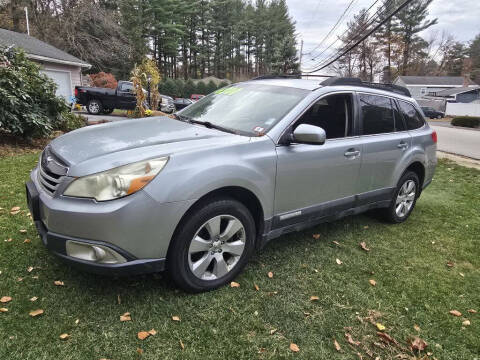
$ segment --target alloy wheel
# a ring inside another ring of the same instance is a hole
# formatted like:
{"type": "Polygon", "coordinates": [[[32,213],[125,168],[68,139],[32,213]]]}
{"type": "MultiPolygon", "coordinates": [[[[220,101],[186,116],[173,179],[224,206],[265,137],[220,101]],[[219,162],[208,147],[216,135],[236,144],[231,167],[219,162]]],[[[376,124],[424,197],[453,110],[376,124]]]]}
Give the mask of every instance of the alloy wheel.
{"type": "Polygon", "coordinates": [[[415,200],[416,194],[416,183],[412,180],[407,180],[402,186],[397,196],[395,207],[396,215],[401,218],[405,217],[410,211],[412,207],[415,200]]]}
{"type": "Polygon", "coordinates": [[[215,280],[224,276],[236,266],[245,250],[246,234],[244,226],[240,220],[233,216],[224,214],[216,216],[207,221],[197,230],[190,244],[188,251],[188,261],[191,272],[198,278],[202,280],[215,280]]]}
{"type": "Polygon", "coordinates": [[[98,113],[100,109],[99,106],[99,104],[95,102],[93,102],[89,104],[89,108],[90,112],[94,113],[98,113]]]}

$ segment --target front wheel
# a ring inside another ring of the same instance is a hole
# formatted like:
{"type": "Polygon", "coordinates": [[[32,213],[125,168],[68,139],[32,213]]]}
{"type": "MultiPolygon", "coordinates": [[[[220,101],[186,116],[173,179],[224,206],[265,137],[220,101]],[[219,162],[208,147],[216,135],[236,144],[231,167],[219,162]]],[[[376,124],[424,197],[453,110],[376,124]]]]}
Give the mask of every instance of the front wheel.
{"type": "Polygon", "coordinates": [[[386,217],[389,222],[396,223],[401,223],[407,220],[414,208],[420,192],[420,182],[417,174],[411,171],[406,171],[399,181],[390,206],[387,210],[386,217]]]}
{"type": "Polygon", "coordinates": [[[103,105],[102,104],[99,100],[95,99],[93,99],[89,101],[87,105],[87,110],[90,114],[94,115],[98,115],[102,113],[103,109],[103,105]]]}
{"type": "Polygon", "coordinates": [[[255,223],[249,211],[242,203],[230,198],[221,198],[200,205],[193,209],[182,222],[169,250],[167,258],[167,268],[171,277],[176,285],[189,292],[198,292],[212,290],[228,283],[236,277],[245,266],[254,249],[255,235],[255,223]]]}

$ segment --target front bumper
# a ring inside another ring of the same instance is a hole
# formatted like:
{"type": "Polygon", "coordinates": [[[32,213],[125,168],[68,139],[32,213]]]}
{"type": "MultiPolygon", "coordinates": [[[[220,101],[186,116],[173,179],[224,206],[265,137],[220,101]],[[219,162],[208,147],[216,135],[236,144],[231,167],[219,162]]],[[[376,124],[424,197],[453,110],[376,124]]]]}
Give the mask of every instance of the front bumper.
{"type": "Polygon", "coordinates": [[[148,202],[147,195],[107,204],[93,203],[83,200],[76,201],[68,198],[56,198],[46,194],[36,181],[36,175],[35,170],[32,174],[32,180],[26,183],[27,203],[41,239],[45,246],[53,253],[72,265],[90,272],[114,275],[130,275],[157,272],[164,270],[165,264],[166,251],[175,227],[182,215],[184,209],[190,204],[158,204],[148,202]],[[102,263],[82,259],[68,255],[66,245],[68,241],[95,246],[102,246],[112,250],[121,255],[127,261],[113,264],[102,263]],[[151,215],[140,217],[134,216],[143,210],[151,215]]]}

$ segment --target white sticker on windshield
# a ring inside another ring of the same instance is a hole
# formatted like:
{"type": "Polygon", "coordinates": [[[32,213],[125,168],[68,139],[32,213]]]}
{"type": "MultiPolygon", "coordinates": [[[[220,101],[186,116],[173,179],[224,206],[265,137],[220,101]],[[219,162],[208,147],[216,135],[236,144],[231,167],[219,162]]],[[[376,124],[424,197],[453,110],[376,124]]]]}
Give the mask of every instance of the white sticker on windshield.
{"type": "Polygon", "coordinates": [[[263,134],[265,130],[263,127],[258,126],[254,128],[253,131],[258,133],[263,134]]]}

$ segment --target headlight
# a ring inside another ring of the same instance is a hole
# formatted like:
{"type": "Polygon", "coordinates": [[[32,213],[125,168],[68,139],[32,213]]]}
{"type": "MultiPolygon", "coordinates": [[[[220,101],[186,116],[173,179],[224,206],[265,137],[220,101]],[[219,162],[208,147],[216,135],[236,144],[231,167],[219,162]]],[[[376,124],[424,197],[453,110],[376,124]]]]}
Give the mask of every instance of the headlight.
{"type": "Polygon", "coordinates": [[[71,183],[64,192],[65,196],[93,198],[99,201],[103,201],[115,199],[135,193],[145,186],[161,171],[168,161],[168,157],[161,157],[163,158],[152,159],[134,163],[119,167],[99,173],[78,178],[71,183]]]}

